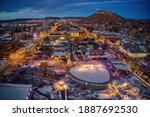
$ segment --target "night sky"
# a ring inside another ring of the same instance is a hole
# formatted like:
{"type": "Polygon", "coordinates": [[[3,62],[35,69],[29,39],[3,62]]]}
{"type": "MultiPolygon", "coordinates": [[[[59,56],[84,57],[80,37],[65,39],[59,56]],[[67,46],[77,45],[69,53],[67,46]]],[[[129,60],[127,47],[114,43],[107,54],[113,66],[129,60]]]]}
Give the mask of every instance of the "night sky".
{"type": "Polygon", "coordinates": [[[150,0],[1,0],[0,3],[0,20],[6,19],[25,18],[39,18],[51,16],[56,16],[60,17],[69,16],[87,16],[92,14],[97,10],[95,9],[106,10],[111,10],[116,13],[122,16],[127,18],[140,19],[150,19],[149,10],[150,12],[150,0]]]}

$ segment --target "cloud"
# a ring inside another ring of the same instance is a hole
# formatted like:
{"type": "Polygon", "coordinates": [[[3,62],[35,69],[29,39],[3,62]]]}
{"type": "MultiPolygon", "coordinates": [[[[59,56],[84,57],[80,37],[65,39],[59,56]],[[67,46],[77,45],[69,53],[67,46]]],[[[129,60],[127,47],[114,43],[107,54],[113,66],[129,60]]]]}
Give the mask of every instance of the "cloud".
{"type": "Polygon", "coordinates": [[[27,8],[21,9],[17,11],[11,12],[0,12],[0,19],[7,19],[22,18],[39,18],[47,16],[48,15],[43,13],[43,9],[42,9],[37,10],[36,8],[36,10],[32,8],[28,7],[27,8]]]}
{"type": "Polygon", "coordinates": [[[101,5],[105,4],[118,3],[125,2],[123,1],[102,1],[100,2],[84,2],[71,4],[66,5],[66,7],[78,6],[82,6],[93,5],[101,5]]]}
{"type": "Polygon", "coordinates": [[[0,19],[5,19],[24,18],[33,18],[49,16],[76,16],[81,15],[79,16],[85,15],[83,16],[88,15],[94,12],[95,12],[96,8],[99,8],[105,10],[112,10],[116,12],[118,12],[122,15],[123,14],[127,17],[129,13],[127,9],[131,9],[129,10],[133,12],[132,14],[138,14],[139,17],[143,16],[144,12],[148,12],[150,7],[150,0],[1,0],[0,11],[0,19]],[[139,12],[136,11],[139,10],[139,12]],[[141,14],[139,13],[140,11],[141,13],[141,14]]]}
{"type": "Polygon", "coordinates": [[[51,7],[61,2],[58,0],[1,0],[0,5],[0,12],[5,12],[3,11],[8,12],[13,12],[21,10],[19,9],[24,9],[28,7],[33,7],[31,8],[38,9],[43,8],[47,6],[50,6],[51,7]]]}

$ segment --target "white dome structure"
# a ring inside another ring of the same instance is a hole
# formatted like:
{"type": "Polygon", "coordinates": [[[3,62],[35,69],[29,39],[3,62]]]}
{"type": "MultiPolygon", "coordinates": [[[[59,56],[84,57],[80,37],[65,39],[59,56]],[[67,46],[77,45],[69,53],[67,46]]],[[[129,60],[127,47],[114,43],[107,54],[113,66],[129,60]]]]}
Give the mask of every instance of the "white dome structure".
{"type": "Polygon", "coordinates": [[[80,82],[82,83],[94,85],[103,85],[109,82],[111,79],[109,72],[106,67],[105,65],[101,64],[83,64],[85,65],[75,66],[70,69],[70,73],[74,78],[75,80],[80,82]]]}

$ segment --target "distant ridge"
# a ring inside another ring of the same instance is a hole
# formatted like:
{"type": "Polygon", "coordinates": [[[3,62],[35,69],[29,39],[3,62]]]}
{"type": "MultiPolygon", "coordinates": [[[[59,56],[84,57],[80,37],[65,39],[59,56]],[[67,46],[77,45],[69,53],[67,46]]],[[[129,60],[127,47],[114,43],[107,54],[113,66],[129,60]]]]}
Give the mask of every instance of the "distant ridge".
{"type": "Polygon", "coordinates": [[[46,17],[44,18],[24,18],[20,19],[22,18],[14,19],[4,20],[0,20],[0,22],[14,22],[21,21],[34,20],[38,20],[51,19],[55,20],[60,19],[83,19],[85,17],[46,17]]]}
{"type": "Polygon", "coordinates": [[[43,18],[34,18],[36,19],[28,18],[23,18],[21,19],[14,19],[4,20],[0,20],[0,22],[14,22],[21,21],[34,20],[41,20],[43,18]]]}
{"type": "Polygon", "coordinates": [[[73,17],[69,16],[71,17],[67,16],[69,17],[46,17],[43,19],[82,19],[86,17],[73,17]]]}
{"type": "Polygon", "coordinates": [[[46,18],[42,18],[45,19],[62,19],[59,17],[44,17],[46,18]]]}
{"type": "Polygon", "coordinates": [[[86,17],[84,17],[62,17],[65,19],[82,19],[86,17]]]}

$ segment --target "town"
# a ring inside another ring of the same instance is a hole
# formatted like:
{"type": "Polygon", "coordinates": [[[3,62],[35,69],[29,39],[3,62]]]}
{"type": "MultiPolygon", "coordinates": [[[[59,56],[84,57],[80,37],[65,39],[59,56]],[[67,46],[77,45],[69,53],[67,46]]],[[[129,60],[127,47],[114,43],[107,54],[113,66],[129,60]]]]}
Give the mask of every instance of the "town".
{"type": "Polygon", "coordinates": [[[150,29],[150,20],[134,20],[126,19],[110,11],[98,10],[95,13],[87,17],[67,17],[61,18],[49,17],[41,19],[31,19],[0,22],[0,92],[1,94],[0,99],[29,100],[145,100],[150,99],[150,29]]]}

